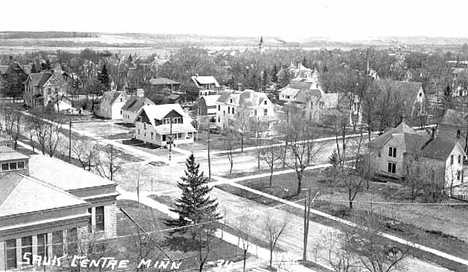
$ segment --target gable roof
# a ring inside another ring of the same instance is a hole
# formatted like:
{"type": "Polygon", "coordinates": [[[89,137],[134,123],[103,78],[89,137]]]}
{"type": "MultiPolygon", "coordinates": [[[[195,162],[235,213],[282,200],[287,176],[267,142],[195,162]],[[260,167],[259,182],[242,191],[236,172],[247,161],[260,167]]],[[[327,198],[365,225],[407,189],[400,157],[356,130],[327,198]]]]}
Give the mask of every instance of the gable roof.
{"type": "Polygon", "coordinates": [[[386,132],[379,136],[373,139],[368,145],[372,148],[380,148],[391,138],[393,134],[416,134],[416,131],[410,127],[403,121],[397,127],[389,129],[386,132]]]}
{"type": "Polygon", "coordinates": [[[466,119],[464,117],[462,113],[451,109],[447,109],[443,116],[441,122],[440,120],[440,124],[464,127],[468,125],[468,123],[466,119]]]}
{"type": "Polygon", "coordinates": [[[189,117],[188,116],[184,111],[180,105],[181,104],[162,104],[160,105],[155,105],[145,106],[144,105],[143,110],[146,114],[152,123],[153,125],[154,119],[158,120],[162,120],[167,114],[173,110],[185,117],[189,117]]]}
{"type": "Polygon", "coordinates": [[[217,102],[220,103],[226,103],[231,95],[235,95],[237,96],[242,92],[238,91],[230,90],[225,90],[218,99],[217,102]]]}
{"type": "Polygon", "coordinates": [[[448,139],[440,137],[436,137],[428,142],[423,148],[420,154],[424,157],[433,159],[446,161],[449,155],[455,147],[456,145],[460,145],[461,144],[457,141],[451,141],[448,139]]]}
{"type": "Polygon", "coordinates": [[[304,82],[295,80],[291,80],[288,86],[295,89],[311,89],[312,85],[312,82],[304,82]]]}
{"type": "Polygon", "coordinates": [[[389,89],[395,91],[401,95],[407,103],[413,103],[419,91],[422,87],[422,83],[418,82],[404,81],[399,81],[384,79],[386,80],[374,79],[372,84],[372,86],[376,87],[382,90],[389,89]]]}
{"type": "Polygon", "coordinates": [[[101,101],[110,101],[111,106],[124,92],[120,91],[108,91],[104,93],[101,99],[101,101]]]}
{"type": "Polygon", "coordinates": [[[196,75],[198,76],[193,76],[191,77],[192,81],[196,84],[198,88],[201,88],[200,84],[201,85],[205,85],[214,84],[215,86],[215,87],[219,88],[220,86],[216,79],[212,76],[200,76],[196,75]]]}
{"type": "Polygon", "coordinates": [[[305,103],[309,101],[311,97],[316,97],[320,98],[322,97],[322,93],[317,89],[306,89],[304,90],[300,90],[298,94],[296,96],[296,101],[305,103]]]}
{"type": "Polygon", "coordinates": [[[122,109],[123,110],[132,112],[136,112],[135,113],[141,110],[141,108],[147,104],[154,105],[154,104],[150,99],[143,97],[133,97],[129,99],[122,109]]]}
{"type": "Polygon", "coordinates": [[[179,85],[180,83],[173,80],[161,77],[157,78],[154,78],[150,79],[149,83],[152,85],[179,85]]]}
{"type": "Polygon", "coordinates": [[[2,185],[2,194],[0,194],[0,217],[40,211],[70,206],[83,205],[88,205],[86,202],[48,183],[36,179],[13,172],[6,175],[2,175],[0,178],[0,182],[2,185]]]}
{"type": "Polygon", "coordinates": [[[221,96],[222,95],[206,95],[208,96],[204,96],[201,98],[199,99],[203,99],[205,102],[206,106],[212,106],[216,105],[216,103],[221,96]]]}

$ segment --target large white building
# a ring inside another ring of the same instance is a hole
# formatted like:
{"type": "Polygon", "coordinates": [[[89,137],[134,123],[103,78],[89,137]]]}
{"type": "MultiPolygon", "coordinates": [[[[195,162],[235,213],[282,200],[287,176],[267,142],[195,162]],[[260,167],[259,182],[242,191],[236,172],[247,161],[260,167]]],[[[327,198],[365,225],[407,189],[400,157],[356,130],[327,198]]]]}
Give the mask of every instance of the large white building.
{"type": "Polygon", "coordinates": [[[242,122],[245,123],[252,120],[272,124],[278,120],[274,111],[274,105],[270,100],[265,93],[256,92],[252,90],[236,91],[229,90],[223,92],[216,102],[217,109],[216,114],[216,126],[222,129],[231,129],[236,127],[236,123],[242,122]]]}
{"type": "Polygon", "coordinates": [[[192,125],[190,116],[183,110],[179,104],[164,104],[162,105],[156,105],[144,106],[140,113],[139,112],[135,126],[135,138],[146,143],[151,143],[160,146],[168,146],[171,142],[171,137],[173,145],[184,144],[188,144],[193,143],[197,133],[197,130],[192,125]]]}

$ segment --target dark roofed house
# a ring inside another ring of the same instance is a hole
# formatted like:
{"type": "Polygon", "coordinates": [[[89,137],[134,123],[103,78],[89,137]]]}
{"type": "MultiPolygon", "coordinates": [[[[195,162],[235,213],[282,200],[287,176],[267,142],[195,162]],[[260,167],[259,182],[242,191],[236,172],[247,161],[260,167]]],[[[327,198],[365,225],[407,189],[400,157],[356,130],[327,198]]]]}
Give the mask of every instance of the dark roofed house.
{"type": "Polygon", "coordinates": [[[57,110],[66,110],[72,106],[63,99],[68,93],[69,84],[64,79],[60,71],[45,71],[47,72],[35,73],[30,73],[27,78],[25,85],[24,99],[27,106],[32,108],[41,107],[49,107],[49,104],[58,105],[57,110]]]}
{"type": "Polygon", "coordinates": [[[15,62],[8,65],[0,65],[0,77],[2,77],[2,83],[0,86],[0,93],[7,97],[19,98],[23,97],[24,91],[25,82],[28,76],[24,70],[22,66],[15,62]]]}
{"type": "Polygon", "coordinates": [[[123,118],[123,113],[122,108],[127,101],[128,97],[125,91],[109,91],[105,92],[100,100],[99,110],[96,113],[98,116],[115,120],[123,118]]]}
{"type": "Polygon", "coordinates": [[[220,89],[220,86],[216,79],[212,76],[203,76],[195,75],[197,76],[192,76],[191,78],[194,83],[199,90],[199,97],[200,97],[208,95],[213,95],[217,94],[220,89]]]}
{"type": "Polygon", "coordinates": [[[155,105],[152,101],[147,98],[143,97],[139,97],[133,96],[135,97],[132,97],[126,102],[122,108],[123,120],[124,123],[131,124],[135,124],[136,119],[138,115],[144,106],[155,105]]]}
{"type": "Polygon", "coordinates": [[[404,178],[407,174],[407,168],[412,166],[412,161],[417,160],[422,164],[426,165],[429,169],[433,169],[439,176],[440,182],[446,187],[459,185],[463,183],[465,168],[464,163],[466,155],[459,141],[460,133],[451,138],[445,134],[436,134],[433,130],[430,136],[425,132],[418,133],[408,126],[405,122],[401,122],[396,128],[389,129],[384,133],[371,141],[368,145],[377,174],[398,179],[404,178]]]}
{"type": "Polygon", "coordinates": [[[149,93],[159,93],[161,90],[166,88],[170,90],[171,93],[180,92],[180,88],[181,84],[179,82],[166,78],[161,77],[157,78],[153,78],[151,79],[146,83],[145,84],[145,90],[148,90],[149,93]]]}
{"type": "MultiPolygon", "coordinates": [[[[398,81],[390,80],[377,80],[377,79],[372,82],[371,88],[368,90],[376,93],[377,104],[382,103],[389,97],[395,103],[397,103],[402,106],[400,112],[395,112],[395,120],[390,120],[392,125],[399,123],[402,118],[406,118],[406,121],[411,124],[419,124],[420,119],[415,119],[415,117],[425,117],[427,114],[426,110],[427,104],[427,99],[421,82],[398,81]]],[[[362,111],[366,113],[366,110],[362,111]]]]}

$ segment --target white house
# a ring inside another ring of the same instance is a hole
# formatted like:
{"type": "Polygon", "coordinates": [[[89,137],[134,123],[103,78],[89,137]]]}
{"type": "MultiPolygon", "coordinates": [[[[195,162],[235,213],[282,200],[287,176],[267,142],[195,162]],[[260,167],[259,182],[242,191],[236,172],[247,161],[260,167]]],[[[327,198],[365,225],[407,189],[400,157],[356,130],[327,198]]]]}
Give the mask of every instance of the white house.
{"type": "Polygon", "coordinates": [[[274,104],[269,99],[265,93],[256,92],[252,90],[246,90],[242,92],[238,91],[234,91],[226,91],[220,96],[216,102],[217,107],[216,118],[216,126],[222,129],[234,128],[235,122],[244,122],[251,118],[261,122],[271,124],[277,121],[278,119],[274,111],[274,104]]]}
{"type": "Polygon", "coordinates": [[[100,105],[99,109],[96,113],[97,117],[98,116],[115,120],[123,118],[123,113],[122,108],[128,100],[127,95],[125,91],[109,91],[104,93],[104,94],[100,101],[100,105]]]}
{"type": "Polygon", "coordinates": [[[199,97],[210,95],[217,94],[220,88],[220,86],[216,79],[212,76],[200,76],[196,75],[191,77],[192,81],[194,82],[196,86],[199,90],[199,97]]]}
{"type": "Polygon", "coordinates": [[[174,145],[183,144],[188,144],[193,143],[197,133],[197,131],[191,124],[192,119],[184,111],[179,104],[164,104],[162,105],[156,105],[144,106],[140,113],[138,114],[136,123],[135,124],[135,138],[139,140],[161,146],[168,146],[171,142],[171,138],[174,145]]]}
{"type": "Polygon", "coordinates": [[[122,108],[123,123],[132,124],[134,124],[138,115],[144,106],[156,105],[152,101],[147,98],[134,96],[127,100],[125,104],[122,108]]]}

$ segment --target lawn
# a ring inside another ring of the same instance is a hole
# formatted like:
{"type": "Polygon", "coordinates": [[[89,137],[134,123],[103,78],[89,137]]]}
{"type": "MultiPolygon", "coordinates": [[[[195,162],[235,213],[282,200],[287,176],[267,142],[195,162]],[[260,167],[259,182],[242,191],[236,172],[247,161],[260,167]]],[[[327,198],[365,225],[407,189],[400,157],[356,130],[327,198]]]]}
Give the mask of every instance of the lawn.
{"type": "MultiPolygon", "coordinates": [[[[164,222],[168,217],[156,210],[144,206],[132,201],[118,201],[118,207],[123,209],[128,214],[132,217],[134,221],[140,225],[144,230],[149,232],[153,243],[158,244],[162,250],[156,250],[152,245],[153,251],[146,259],[159,260],[167,258],[167,254],[171,259],[183,261],[180,270],[185,271],[196,271],[198,263],[197,259],[198,253],[196,250],[184,250],[178,239],[170,239],[168,228],[164,222]]],[[[118,241],[121,247],[121,254],[126,255],[135,254],[134,244],[138,242],[138,227],[123,212],[119,211],[117,218],[117,230],[118,236],[125,236],[118,241]]],[[[240,249],[213,236],[210,244],[211,250],[207,261],[228,260],[237,261],[242,260],[242,254],[240,249]]],[[[136,260],[137,264],[140,261],[136,260]]]]}
{"type": "MultiPolygon", "coordinates": [[[[468,225],[468,206],[450,206],[454,201],[447,202],[445,206],[414,205],[405,200],[399,199],[398,205],[386,205],[381,202],[395,202],[394,196],[400,194],[393,184],[371,183],[369,192],[362,192],[358,195],[354,206],[356,210],[361,209],[369,210],[372,202],[372,208],[387,218],[388,233],[437,249],[462,258],[468,257],[468,243],[463,241],[467,236],[466,230],[468,225]]],[[[303,188],[311,187],[315,191],[321,191],[321,196],[314,202],[314,208],[351,221],[356,221],[355,214],[347,208],[347,196],[342,187],[328,188],[323,182],[326,178],[323,174],[316,172],[307,172],[303,184],[303,188]]],[[[296,201],[305,198],[305,191],[298,196],[291,197],[284,188],[289,188],[291,193],[295,191],[297,181],[295,173],[273,176],[273,183],[271,188],[268,187],[268,177],[240,182],[242,184],[279,197],[288,198],[292,201],[296,201]]],[[[279,202],[257,195],[229,185],[222,185],[218,188],[263,204],[274,206],[279,204],[279,202]]],[[[439,264],[459,272],[463,266],[458,264],[422,251],[415,251],[414,256],[430,261],[435,261],[439,264]]],[[[312,220],[326,224],[338,226],[339,223],[316,216],[312,216],[312,220]]],[[[288,208],[288,211],[292,212],[299,216],[303,216],[303,212],[297,209],[288,208]]],[[[456,201],[455,205],[461,203],[456,201]]]]}

